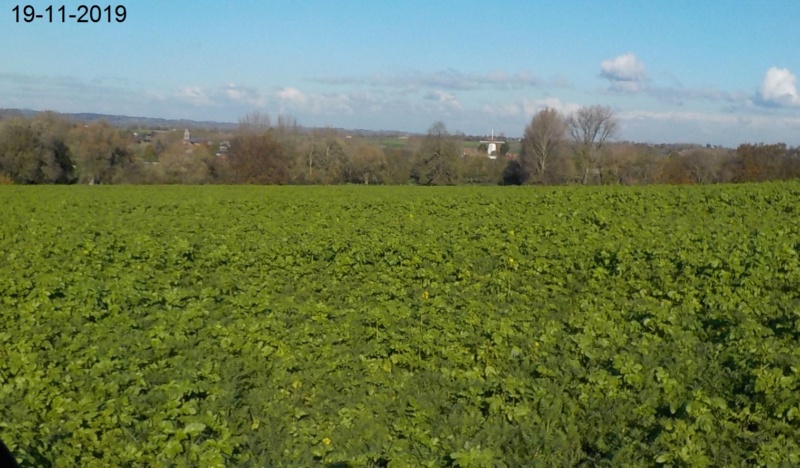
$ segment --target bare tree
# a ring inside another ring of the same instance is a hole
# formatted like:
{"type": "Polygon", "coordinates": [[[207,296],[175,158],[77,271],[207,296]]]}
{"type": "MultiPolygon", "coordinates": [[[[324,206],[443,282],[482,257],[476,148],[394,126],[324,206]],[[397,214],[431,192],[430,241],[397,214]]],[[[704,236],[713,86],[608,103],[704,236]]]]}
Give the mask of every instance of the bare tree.
{"type": "Polygon", "coordinates": [[[252,112],[239,119],[239,133],[264,133],[272,127],[270,115],[266,114],[263,114],[257,111],[252,112]]]}
{"type": "Polygon", "coordinates": [[[687,151],[684,156],[690,172],[694,178],[696,183],[703,184],[717,183],[721,180],[723,165],[728,150],[720,149],[712,149],[707,148],[703,149],[695,149],[687,151]]]}
{"type": "Polygon", "coordinates": [[[307,183],[335,184],[344,182],[345,162],[349,157],[345,143],[336,130],[330,129],[316,129],[306,138],[299,154],[301,159],[297,169],[302,169],[302,173],[298,175],[298,179],[307,183]]]}
{"type": "Polygon", "coordinates": [[[610,108],[605,106],[592,106],[590,107],[582,107],[567,119],[567,126],[571,136],[578,146],[578,168],[582,173],[582,183],[586,184],[591,173],[599,177],[601,169],[598,155],[607,139],[616,136],[619,124],[610,108]]]}
{"type": "Polygon", "coordinates": [[[530,172],[538,181],[544,177],[548,162],[554,157],[563,142],[566,131],[566,122],[556,109],[548,108],[537,113],[525,128],[521,154],[523,164],[531,166],[530,172]]]}

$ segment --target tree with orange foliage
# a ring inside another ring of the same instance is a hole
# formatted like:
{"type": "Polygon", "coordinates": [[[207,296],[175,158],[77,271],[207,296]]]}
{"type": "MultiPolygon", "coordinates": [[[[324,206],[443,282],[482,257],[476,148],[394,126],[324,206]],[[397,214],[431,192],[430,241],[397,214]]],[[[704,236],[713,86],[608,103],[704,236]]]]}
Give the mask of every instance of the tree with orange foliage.
{"type": "Polygon", "coordinates": [[[787,156],[787,148],[784,143],[770,145],[762,144],[743,144],[738,147],[736,151],[736,155],[732,163],[733,182],[752,182],[781,179],[783,175],[781,170],[782,160],[787,156]]]}
{"type": "Polygon", "coordinates": [[[289,180],[289,170],[290,159],[286,154],[282,146],[273,134],[273,129],[263,131],[243,132],[232,139],[228,158],[236,182],[248,184],[286,184],[289,180]]]}

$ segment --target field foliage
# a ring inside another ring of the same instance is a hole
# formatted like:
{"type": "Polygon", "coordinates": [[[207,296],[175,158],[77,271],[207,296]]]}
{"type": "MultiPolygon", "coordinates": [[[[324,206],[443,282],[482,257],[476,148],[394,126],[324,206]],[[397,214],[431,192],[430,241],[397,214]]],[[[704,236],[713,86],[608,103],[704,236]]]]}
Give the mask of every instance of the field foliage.
{"type": "Polygon", "coordinates": [[[800,184],[782,183],[740,186],[619,188],[223,187],[0,187],[0,435],[20,462],[33,466],[309,466],[323,464],[346,466],[798,466],[800,456],[800,184]]]}

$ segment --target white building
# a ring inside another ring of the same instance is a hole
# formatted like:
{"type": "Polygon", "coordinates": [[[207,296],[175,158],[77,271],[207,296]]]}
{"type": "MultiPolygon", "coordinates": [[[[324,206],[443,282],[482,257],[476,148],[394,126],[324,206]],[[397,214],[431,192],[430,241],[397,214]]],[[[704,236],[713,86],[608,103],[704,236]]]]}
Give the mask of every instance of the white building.
{"type": "Polygon", "coordinates": [[[480,143],[486,145],[487,150],[487,154],[490,159],[496,159],[500,148],[506,142],[494,139],[494,129],[492,132],[490,140],[480,141],[480,143]]]}

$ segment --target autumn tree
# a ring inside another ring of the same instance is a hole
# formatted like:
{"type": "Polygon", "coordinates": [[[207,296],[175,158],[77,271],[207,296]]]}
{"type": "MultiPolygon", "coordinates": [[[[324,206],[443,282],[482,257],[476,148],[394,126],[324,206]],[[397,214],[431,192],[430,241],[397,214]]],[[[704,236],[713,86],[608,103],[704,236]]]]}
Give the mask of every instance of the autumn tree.
{"type": "Polygon", "coordinates": [[[787,157],[787,148],[784,143],[767,145],[768,144],[742,144],[736,150],[735,156],[730,162],[730,168],[732,172],[732,177],[734,182],[756,182],[768,180],[775,180],[783,178],[782,169],[784,159],[787,157]]]}
{"type": "Polygon", "coordinates": [[[421,185],[453,185],[458,183],[460,179],[460,169],[461,149],[459,143],[450,135],[442,122],[437,122],[430,127],[416,155],[414,165],[412,169],[412,179],[421,185]]]}
{"type": "Polygon", "coordinates": [[[609,184],[638,185],[654,183],[661,175],[661,170],[665,157],[656,153],[650,145],[629,143],[621,143],[613,145],[608,145],[604,154],[602,183],[609,184]]]}
{"type": "Polygon", "coordinates": [[[196,147],[187,148],[182,142],[174,143],[159,157],[159,164],[154,168],[157,172],[157,180],[162,183],[175,184],[203,184],[212,182],[214,178],[214,169],[216,158],[210,148],[204,144],[196,147]]]}
{"type": "Polygon", "coordinates": [[[272,129],[264,131],[245,131],[240,133],[232,139],[228,158],[235,182],[250,184],[286,184],[289,180],[289,169],[290,161],[274,134],[272,129]]]}
{"type": "Polygon", "coordinates": [[[297,168],[298,175],[297,179],[306,183],[314,183],[331,184],[342,183],[346,177],[344,173],[346,164],[349,158],[345,144],[335,131],[328,129],[319,129],[312,132],[303,145],[299,153],[301,160],[297,168]]]}
{"type": "Polygon", "coordinates": [[[355,183],[368,185],[384,183],[387,169],[387,161],[384,152],[378,147],[365,144],[360,144],[354,148],[349,159],[345,162],[345,181],[349,183],[355,183]]]}
{"type": "Polygon", "coordinates": [[[385,175],[387,184],[403,185],[410,183],[414,156],[413,151],[407,148],[386,148],[384,152],[387,165],[385,175]]]}
{"type": "Polygon", "coordinates": [[[791,148],[787,148],[786,153],[783,159],[780,171],[784,179],[791,179],[800,178],[800,147],[793,147],[791,148]]]}
{"type": "Polygon", "coordinates": [[[635,179],[632,169],[636,160],[636,150],[633,146],[626,144],[610,145],[604,163],[604,171],[602,183],[609,184],[625,184],[623,185],[633,184],[635,179]]]}
{"type": "Polygon", "coordinates": [[[616,136],[618,129],[618,122],[610,108],[603,106],[592,106],[590,107],[582,107],[569,117],[566,122],[568,131],[576,145],[576,169],[578,170],[581,183],[586,184],[592,176],[596,176],[599,180],[602,176],[602,172],[600,156],[600,151],[608,139],[616,136]]]}
{"type": "Polygon", "coordinates": [[[73,181],[73,165],[70,152],[65,140],[69,123],[52,113],[46,113],[31,119],[17,118],[4,120],[0,126],[0,173],[15,183],[24,184],[57,183],[68,183],[73,181]]]}
{"type": "Polygon", "coordinates": [[[548,165],[557,155],[561,148],[567,128],[565,120],[556,109],[548,108],[542,110],[535,115],[525,129],[521,147],[520,161],[526,175],[530,175],[532,179],[538,182],[543,182],[548,165]]]}
{"type": "Polygon", "coordinates": [[[720,183],[725,181],[724,163],[726,159],[730,158],[730,150],[705,148],[698,148],[696,149],[686,150],[683,154],[686,166],[691,174],[695,183],[704,184],[720,183]]]}
{"type": "Polygon", "coordinates": [[[687,158],[677,153],[672,153],[664,163],[661,169],[658,181],[661,183],[679,185],[691,184],[695,183],[695,179],[693,175],[687,158]]]}
{"type": "Polygon", "coordinates": [[[128,146],[128,141],[119,130],[102,121],[101,122],[75,127],[68,135],[70,149],[77,167],[78,182],[92,184],[99,183],[106,184],[124,179],[124,173],[132,164],[132,158],[128,146]]]}
{"type": "Polygon", "coordinates": [[[282,148],[287,162],[287,170],[289,174],[289,183],[296,182],[296,176],[302,169],[295,166],[301,166],[300,162],[303,143],[306,137],[302,133],[296,119],[287,115],[279,115],[275,120],[271,128],[273,135],[282,148]]]}

